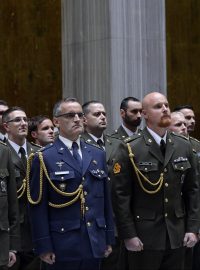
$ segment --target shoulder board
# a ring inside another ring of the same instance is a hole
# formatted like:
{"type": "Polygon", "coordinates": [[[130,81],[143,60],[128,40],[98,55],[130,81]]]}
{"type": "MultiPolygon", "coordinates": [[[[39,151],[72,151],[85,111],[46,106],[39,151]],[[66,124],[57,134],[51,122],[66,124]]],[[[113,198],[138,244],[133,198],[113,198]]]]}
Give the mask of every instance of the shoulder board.
{"type": "Polygon", "coordinates": [[[195,138],[190,136],[190,138],[189,136],[190,140],[196,141],[196,142],[200,143],[200,141],[199,140],[195,138]]]}
{"type": "Polygon", "coordinates": [[[33,142],[30,142],[30,144],[39,148],[42,148],[42,146],[33,142]]]}
{"type": "Polygon", "coordinates": [[[174,132],[171,132],[171,134],[176,135],[174,136],[180,137],[186,140],[187,141],[189,141],[188,137],[184,136],[185,135],[178,134],[174,132]]]}
{"type": "Polygon", "coordinates": [[[141,137],[141,136],[140,132],[139,134],[135,134],[129,137],[128,137],[125,139],[124,140],[125,143],[128,143],[137,139],[141,137]]]}
{"type": "Polygon", "coordinates": [[[3,146],[7,146],[7,144],[0,140],[0,144],[5,145],[3,146]]]}
{"type": "Polygon", "coordinates": [[[42,147],[39,149],[37,150],[41,152],[46,150],[52,147],[53,145],[53,143],[51,143],[49,144],[44,147],[42,147]]]}

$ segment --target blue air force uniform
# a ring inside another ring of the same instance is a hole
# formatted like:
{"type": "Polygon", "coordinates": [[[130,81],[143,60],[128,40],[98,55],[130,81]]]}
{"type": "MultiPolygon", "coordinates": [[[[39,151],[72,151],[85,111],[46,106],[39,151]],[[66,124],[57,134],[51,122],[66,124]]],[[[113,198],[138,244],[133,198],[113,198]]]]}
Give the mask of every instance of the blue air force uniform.
{"type": "Polygon", "coordinates": [[[80,143],[82,154],[82,168],[79,167],[69,150],[60,139],[56,139],[55,143],[48,146],[34,157],[32,164],[30,176],[30,194],[29,198],[30,204],[30,216],[32,227],[32,233],[36,253],[40,255],[47,252],[54,252],[56,256],[56,261],[73,261],[94,258],[102,258],[107,245],[113,244],[114,240],[112,213],[107,184],[107,173],[105,153],[93,146],[87,144],[81,141],[80,143]],[[46,170],[46,174],[43,169],[41,178],[40,171],[42,163],[39,159],[41,152],[46,170]],[[38,201],[40,190],[42,196],[38,201]],[[42,188],[39,187],[42,180],[42,188]]]}

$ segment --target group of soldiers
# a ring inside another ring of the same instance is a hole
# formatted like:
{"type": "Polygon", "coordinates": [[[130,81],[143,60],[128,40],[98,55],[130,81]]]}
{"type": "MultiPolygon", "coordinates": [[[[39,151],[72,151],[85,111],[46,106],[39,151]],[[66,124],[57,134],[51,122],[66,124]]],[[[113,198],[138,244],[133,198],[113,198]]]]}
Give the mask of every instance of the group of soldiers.
{"type": "Polygon", "coordinates": [[[65,98],[56,103],[53,110],[53,122],[50,118],[41,115],[28,119],[24,109],[19,107],[9,107],[5,101],[0,101],[0,173],[0,243],[0,270],[9,268],[13,270],[112,270],[153,269],[195,270],[200,268],[200,251],[199,243],[200,215],[199,168],[200,142],[189,135],[195,129],[195,117],[193,108],[189,105],[179,106],[171,113],[167,99],[162,93],[151,92],[141,101],[133,97],[123,99],[120,106],[121,126],[109,135],[105,133],[108,124],[104,105],[100,101],[92,100],[82,105],[74,98],[65,98]],[[142,118],[145,122],[145,127],[140,129],[142,118]],[[35,142],[30,143],[27,136],[35,142]]]}

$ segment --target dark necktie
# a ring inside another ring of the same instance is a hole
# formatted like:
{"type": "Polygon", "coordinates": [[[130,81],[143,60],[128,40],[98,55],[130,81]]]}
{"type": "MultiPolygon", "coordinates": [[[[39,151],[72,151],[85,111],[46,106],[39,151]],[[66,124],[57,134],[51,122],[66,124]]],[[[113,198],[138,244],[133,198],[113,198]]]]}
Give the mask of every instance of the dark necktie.
{"type": "Polygon", "coordinates": [[[104,150],[104,144],[102,140],[100,138],[99,140],[98,138],[97,143],[102,150],[104,150]]]}
{"type": "Polygon", "coordinates": [[[26,154],[25,149],[22,147],[20,147],[19,152],[21,155],[21,159],[25,167],[26,167],[27,163],[26,154]]]}
{"type": "Polygon", "coordinates": [[[160,145],[160,149],[161,151],[163,156],[165,156],[166,145],[164,140],[162,139],[161,138],[160,145]]]}
{"type": "Polygon", "coordinates": [[[77,164],[78,164],[81,169],[82,167],[82,160],[80,155],[78,151],[79,147],[77,143],[75,142],[73,142],[72,145],[72,150],[73,156],[77,162],[77,164]]]}

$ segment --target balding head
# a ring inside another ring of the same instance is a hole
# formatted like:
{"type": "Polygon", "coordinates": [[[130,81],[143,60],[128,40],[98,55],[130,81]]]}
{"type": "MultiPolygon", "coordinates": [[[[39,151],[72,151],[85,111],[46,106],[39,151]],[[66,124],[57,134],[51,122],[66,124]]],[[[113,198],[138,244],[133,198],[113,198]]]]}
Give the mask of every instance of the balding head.
{"type": "Polygon", "coordinates": [[[142,102],[143,109],[143,113],[147,126],[154,131],[160,135],[162,135],[165,133],[166,129],[170,124],[171,120],[170,115],[170,111],[168,102],[166,97],[162,94],[158,92],[151,92],[145,96],[142,102]]]}

